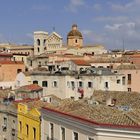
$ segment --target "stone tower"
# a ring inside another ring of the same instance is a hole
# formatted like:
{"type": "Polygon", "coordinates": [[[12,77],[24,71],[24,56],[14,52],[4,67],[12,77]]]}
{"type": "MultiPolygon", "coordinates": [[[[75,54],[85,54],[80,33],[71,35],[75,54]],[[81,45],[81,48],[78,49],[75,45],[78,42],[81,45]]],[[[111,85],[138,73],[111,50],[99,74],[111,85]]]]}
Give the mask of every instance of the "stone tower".
{"type": "Polygon", "coordinates": [[[81,33],[78,29],[77,25],[75,24],[72,25],[72,29],[67,35],[67,45],[70,47],[82,47],[83,45],[83,37],[81,33]]]}
{"type": "Polygon", "coordinates": [[[46,48],[46,41],[48,36],[48,32],[41,31],[38,31],[34,32],[34,55],[39,55],[45,52],[46,48]]]}

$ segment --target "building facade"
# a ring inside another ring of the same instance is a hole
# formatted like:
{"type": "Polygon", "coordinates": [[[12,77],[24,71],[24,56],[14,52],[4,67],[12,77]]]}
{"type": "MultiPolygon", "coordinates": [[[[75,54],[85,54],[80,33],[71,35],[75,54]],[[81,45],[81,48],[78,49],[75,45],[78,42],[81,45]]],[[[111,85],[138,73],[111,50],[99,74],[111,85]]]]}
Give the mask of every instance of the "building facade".
{"type": "Polygon", "coordinates": [[[49,32],[37,31],[35,32],[34,33],[34,55],[39,55],[47,51],[47,52],[52,51],[59,50],[62,46],[62,37],[55,32],[52,32],[49,36],[48,33],[49,32]]]}
{"type": "Polygon", "coordinates": [[[46,139],[50,140],[54,139],[52,140],[138,140],[140,139],[140,135],[139,132],[140,127],[135,126],[115,125],[111,124],[99,123],[95,122],[97,121],[85,119],[79,116],[73,115],[70,113],[66,113],[63,111],[54,110],[46,107],[41,110],[42,116],[42,121],[41,130],[42,134],[41,136],[41,140],[46,140],[46,139]]]}
{"type": "Polygon", "coordinates": [[[86,97],[90,97],[93,94],[94,90],[113,91],[125,91],[127,90],[125,81],[124,80],[124,75],[120,74],[114,74],[110,72],[104,72],[101,70],[97,70],[96,73],[81,74],[69,73],[70,74],[61,72],[52,73],[43,71],[38,71],[30,73],[30,75],[32,83],[36,82],[39,86],[43,87],[43,96],[51,94],[53,94],[63,99],[65,98],[69,98],[73,97],[77,99],[82,96],[86,97]]]}
{"type": "Polygon", "coordinates": [[[13,106],[10,104],[11,105],[6,105],[5,103],[5,105],[1,103],[0,106],[0,125],[1,123],[0,128],[0,140],[17,140],[17,108],[13,106]]]}
{"type": "Polygon", "coordinates": [[[30,110],[29,110],[27,105],[21,103],[19,104],[18,105],[18,140],[40,140],[41,138],[41,130],[40,132],[41,127],[40,112],[35,108],[34,108],[30,110]]]}
{"type": "Polygon", "coordinates": [[[0,67],[1,65],[0,70],[0,88],[4,89],[9,88],[14,89],[15,87],[15,83],[16,75],[17,75],[19,71],[25,71],[25,64],[24,66],[23,62],[11,61],[2,61],[4,62],[0,62],[0,67]]]}

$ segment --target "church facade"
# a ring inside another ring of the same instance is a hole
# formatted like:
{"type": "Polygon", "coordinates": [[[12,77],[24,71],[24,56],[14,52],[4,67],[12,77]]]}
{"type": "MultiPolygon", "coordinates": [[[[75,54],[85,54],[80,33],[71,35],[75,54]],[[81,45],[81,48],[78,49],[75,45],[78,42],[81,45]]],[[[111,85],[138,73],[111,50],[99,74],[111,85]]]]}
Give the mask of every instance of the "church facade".
{"type": "Polygon", "coordinates": [[[34,33],[34,55],[39,55],[46,52],[58,50],[58,49],[62,48],[62,37],[58,34],[56,32],[52,32],[49,36],[48,32],[41,31],[37,31],[35,32],[34,33]]]}

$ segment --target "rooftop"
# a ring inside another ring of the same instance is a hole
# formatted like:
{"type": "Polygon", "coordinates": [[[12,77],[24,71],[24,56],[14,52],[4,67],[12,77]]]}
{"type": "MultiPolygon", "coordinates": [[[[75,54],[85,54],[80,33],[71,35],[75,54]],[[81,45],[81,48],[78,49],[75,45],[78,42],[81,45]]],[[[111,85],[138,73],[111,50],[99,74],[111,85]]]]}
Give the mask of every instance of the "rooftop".
{"type": "Polygon", "coordinates": [[[16,90],[19,91],[24,91],[28,92],[39,91],[43,89],[43,88],[36,84],[32,84],[30,85],[26,85],[21,87],[16,90]]]}
{"type": "Polygon", "coordinates": [[[99,92],[99,91],[94,93],[91,99],[83,99],[75,101],[71,99],[65,99],[61,101],[60,100],[60,104],[56,106],[52,105],[46,107],[57,112],[66,114],[70,115],[74,117],[78,117],[85,120],[94,122],[97,124],[102,124],[127,126],[140,126],[140,103],[139,105],[140,98],[140,94],[134,93],[130,94],[130,93],[117,92],[111,93],[99,92]],[[116,99],[116,105],[113,107],[107,106],[105,102],[105,101],[108,95],[109,96],[116,99]],[[128,110],[123,109],[123,107],[127,107],[128,110]],[[92,103],[90,102],[88,101],[92,101],[92,103]],[[128,109],[128,108],[132,108],[130,109],[128,109]],[[96,105],[95,103],[96,101],[96,105]]]}
{"type": "Polygon", "coordinates": [[[90,65],[87,61],[80,59],[78,60],[70,60],[73,62],[77,65],[82,66],[90,66],[90,65]]]}

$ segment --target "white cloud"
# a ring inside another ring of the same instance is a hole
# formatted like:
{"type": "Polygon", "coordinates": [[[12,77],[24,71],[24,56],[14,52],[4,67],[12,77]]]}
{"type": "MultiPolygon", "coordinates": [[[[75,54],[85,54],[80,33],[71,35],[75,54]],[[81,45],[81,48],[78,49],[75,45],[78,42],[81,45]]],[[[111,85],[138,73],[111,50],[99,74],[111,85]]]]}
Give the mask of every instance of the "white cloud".
{"type": "Polygon", "coordinates": [[[85,4],[84,0],[70,0],[70,1],[69,5],[64,8],[68,11],[74,12],[77,12],[78,8],[85,5],[85,4]]]}
{"type": "Polygon", "coordinates": [[[111,24],[107,24],[102,31],[95,31],[97,32],[90,30],[83,30],[82,32],[85,38],[84,39],[93,44],[101,44],[105,46],[105,47],[109,49],[109,48],[116,49],[114,48],[123,49],[121,48],[125,47],[125,49],[134,49],[139,48],[140,32],[140,23],[138,22],[125,22],[127,23],[116,24],[118,23],[111,24]]]}
{"type": "Polygon", "coordinates": [[[130,0],[132,1],[123,5],[121,4],[111,4],[112,11],[113,10],[119,12],[133,12],[140,11],[140,7],[139,9],[140,5],[140,0],[130,0]]]}
{"type": "Polygon", "coordinates": [[[97,17],[93,19],[93,21],[104,22],[108,22],[115,23],[113,22],[118,23],[126,22],[130,19],[126,16],[114,16],[116,17],[110,16],[100,16],[102,17],[97,17]]]}
{"type": "MultiPolygon", "coordinates": [[[[109,41],[107,37],[106,38],[106,34],[102,34],[96,33],[95,32],[88,29],[84,29],[86,30],[82,30],[82,34],[84,35],[85,40],[89,41],[88,42],[88,43],[95,44],[100,44],[105,42],[106,41],[107,43],[107,39],[109,41]]],[[[87,43],[86,41],[85,43],[87,43]]]]}
{"type": "Polygon", "coordinates": [[[112,30],[114,31],[119,29],[122,25],[123,24],[113,24],[112,26],[110,25],[105,25],[105,29],[112,30]]]}
{"type": "Polygon", "coordinates": [[[70,3],[71,1],[71,5],[75,6],[79,6],[84,5],[84,1],[82,0],[71,0],[70,3]]]}
{"type": "Polygon", "coordinates": [[[119,24],[106,25],[105,28],[104,32],[106,33],[106,37],[108,38],[108,42],[106,38],[104,42],[104,43],[111,48],[113,48],[114,45],[117,48],[122,48],[123,40],[125,43],[125,48],[132,48],[130,49],[138,48],[139,46],[140,34],[140,30],[137,30],[137,26],[138,28],[140,25],[135,22],[125,22],[127,23],[119,24]]]}

